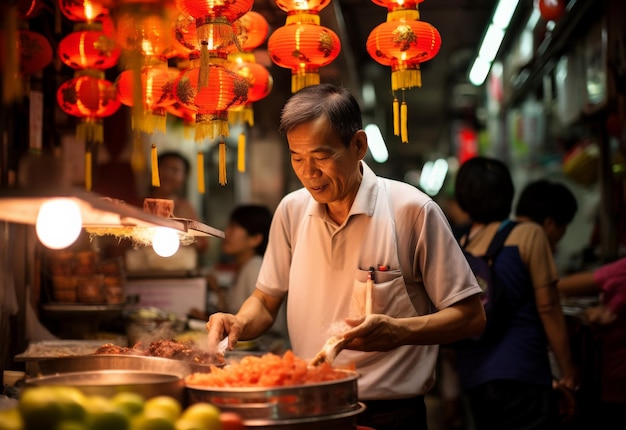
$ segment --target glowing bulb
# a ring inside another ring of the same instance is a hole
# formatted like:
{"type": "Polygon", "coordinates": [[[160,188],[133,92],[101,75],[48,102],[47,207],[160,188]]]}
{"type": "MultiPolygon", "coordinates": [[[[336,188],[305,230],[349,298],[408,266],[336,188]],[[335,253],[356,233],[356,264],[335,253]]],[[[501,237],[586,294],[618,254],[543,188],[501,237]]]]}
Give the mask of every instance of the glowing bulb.
{"type": "Polygon", "coordinates": [[[152,246],[156,254],[162,257],[169,257],[176,253],[180,245],[178,234],[174,229],[163,227],[157,227],[152,242],[152,246]]]}
{"type": "Polygon", "coordinates": [[[78,205],[73,201],[69,199],[58,198],[49,200],[42,204],[39,210],[36,222],[36,234],[42,244],[51,249],[62,249],[67,247],[74,243],[80,234],[82,227],[82,217],[78,205]]]}

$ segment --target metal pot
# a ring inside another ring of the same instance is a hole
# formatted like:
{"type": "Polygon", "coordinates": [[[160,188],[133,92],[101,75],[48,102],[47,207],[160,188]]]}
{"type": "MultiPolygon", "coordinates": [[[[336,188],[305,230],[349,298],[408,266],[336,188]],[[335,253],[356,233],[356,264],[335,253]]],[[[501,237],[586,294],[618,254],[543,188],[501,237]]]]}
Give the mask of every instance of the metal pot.
{"type": "Polygon", "coordinates": [[[327,424],[334,422],[338,424],[342,430],[345,428],[354,429],[356,416],[364,410],[365,406],[358,402],[357,386],[358,372],[345,370],[346,377],[338,380],[291,386],[286,386],[267,388],[258,387],[242,388],[219,388],[185,384],[189,404],[204,402],[212,403],[222,410],[234,412],[240,415],[244,420],[245,427],[277,427],[297,425],[298,430],[309,424],[318,429],[321,423],[327,424]]]}
{"type": "Polygon", "coordinates": [[[25,379],[25,387],[31,387],[53,385],[62,385],[76,387],[87,395],[98,395],[110,398],[120,392],[132,392],[140,394],[146,399],[162,395],[170,396],[182,403],[184,402],[184,382],[182,377],[178,375],[132,370],[94,370],[88,371],[64,373],[25,379]]]}

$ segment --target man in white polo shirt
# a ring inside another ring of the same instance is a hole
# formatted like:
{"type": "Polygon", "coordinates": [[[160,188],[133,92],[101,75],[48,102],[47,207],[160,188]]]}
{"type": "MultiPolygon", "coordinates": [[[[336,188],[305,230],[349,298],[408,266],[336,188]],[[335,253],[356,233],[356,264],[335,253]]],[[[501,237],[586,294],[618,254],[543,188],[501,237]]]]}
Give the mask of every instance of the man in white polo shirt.
{"type": "Polygon", "coordinates": [[[287,137],[293,169],[304,187],[287,195],[275,211],[266,252],[255,290],[236,315],[218,313],[211,316],[207,324],[209,343],[214,346],[228,334],[230,349],[240,340],[256,338],[270,327],[282,302],[288,294],[287,313],[288,328],[293,352],[301,358],[313,358],[322,347],[337,322],[346,322],[349,329],[341,334],[348,343],[335,360],[337,366],[354,364],[360,375],[358,382],[359,399],[368,406],[357,422],[378,429],[426,429],[426,413],[423,396],[434,384],[438,344],[448,343],[479,334],[485,326],[485,315],[479,296],[481,290],[454,237],[444,213],[432,199],[411,185],[376,176],[363,160],[367,150],[367,140],[358,103],[346,89],[329,84],[305,87],[290,98],[282,111],[280,130],[287,137]],[[374,267],[371,300],[367,292],[369,268],[374,267]]]}

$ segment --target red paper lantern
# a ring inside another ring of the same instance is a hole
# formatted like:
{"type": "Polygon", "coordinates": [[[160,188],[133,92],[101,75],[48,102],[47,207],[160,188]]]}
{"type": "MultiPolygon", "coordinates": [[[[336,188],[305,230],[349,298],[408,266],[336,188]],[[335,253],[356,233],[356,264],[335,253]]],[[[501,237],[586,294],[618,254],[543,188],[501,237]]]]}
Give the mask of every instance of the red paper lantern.
{"type": "Polygon", "coordinates": [[[201,25],[201,21],[207,19],[223,18],[232,23],[232,22],[241,17],[251,9],[253,4],[253,0],[223,0],[219,1],[211,0],[178,0],[177,5],[180,11],[200,21],[197,25],[201,25]]]}
{"type": "MultiPolygon", "coordinates": [[[[173,94],[173,84],[175,76],[173,76],[167,67],[158,67],[146,66],[141,69],[140,78],[142,89],[141,93],[144,107],[147,110],[153,110],[157,108],[162,108],[172,104],[176,101],[173,94]]],[[[117,78],[115,82],[117,95],[121,103],[128,106],[133,106],[134,70],[124,70],[117,78]]]]}
{"type": "Polygon", "coordinates": [[[117,46],[113,40],[106,36],[103,31],[91,30],[73,32],[63,38],[59,44],[58,49],[58,53],[59,57],[64,64],[75,69],[83,69],[92,68],[102,70],[110,68],[117,64],[122,50],[117,46]]]}
{"type": "Polygon", "coordinates": [[[19,56],[19,72],[21,76],[27,76],[42,70],[51,63],[53,56],[53,50],[47,38],[40,34],[29,30],[18,30],[17,35],[17,48],[19,56]]]}
{"type": "Polygon", "coordinates": [[[121,5],[117,12],[115,35],[116,42],[124,49],[134,54],[138,54],[143,57],[168,57],[168,52],[172,57],[174,53],[171,49],[172,43],[171,26],[170,22],[173,17],[171,8],[167,8],[157,2],[140,3],[126,2],[121,5]]]}
{"type": "Polygon", "coordinates": [[[18,0],[17,4],[17,8],[18,16],[22,19],[29,19],[38,16],[45,6],[42,0],[18,0]]]}
{"type": "Polygon", "coordinates": [[[228,136],[228,110],[246,103],[248,95],[248,85],[245,79],[222,65],[214,62],[208,64],[208,83],[199,89],[198,82],[200,68],[196,66],[181,72],[174,82],[174,93],[176,98],[180,103],[196,112],[196,132],[195,139],[199,141],[207,137],[212,139],[218,136],[228,136]]]}
{"type": "Polygon", "coordinates": [[[539,0],[538,5],[539,10],[542,18],[548,21],[558,21],[564,13],[565,9],[565,0],[539,0]]]}
{"type": "Polygon", "coordinates": [[[183,15],[176,23],[173,29],[176,46],[180,50],[188,55],[193,52],[200,51],[203,44],[207,50],[214,53],[219,53],[223,56],[239,49],[233,24],[224,19],[204,20],[202,26],[196,27],[196,22],[186,20],[183,15]],[[201,31],[201,36],[197,33],[201,31]]]}
{"type": "Polygon", "coordinates": [[[421,76],[419,68],[420,63],[430,60],[438,53],[441,45],[441,37],[436,28],[426,22],[415,20],[399,20],[386,22],[375,27],[368,37],[366,44],[367,51],[372,58],[381,64],[392,67],[392,90],[407,89],[421,85],[421,76]]]}
{"type": "Polygon", "coordinates": [[[420,19],[420,16],[418,8],[419,3],[421,3],[425,0],[371,0],[374,4],[388,8],[387,9],[387,21],[392,21],[402,19],[416,20],[420,19]]]}
{"type": "Polygon", "coordinates": [[[102,118],[107,117],[115,113],[120,108],[120,102],[117,98],[114,84],[108,80],[85,75],[67,81],[61,85],[57,91],[57,101],[62,110],[66,113],[73,116],[85,118],[102,118]]]}
{"type": "Polygon", "coordinates": [[[260,100],[266,97],[270,93],[273,86],[273,78],[267,69],[262,65],[255,62],[242,61],[240,62],[234,62],[230,64],[230,69],[245,79],[248,85],[248,103],[252,103],[260,100]]]}
{"type": "Polygon", "coordinates": [[[292,92],[296,92],[306,86],[319,84],[320,80],[318,71],[320,67],[330,64],[338,55],[341,49],[339,37],[331,30],[320,25],[299,23],[287,25],[279,28],[273,32],[268,41],[268,52],[273,62],[282,67],[292,69],[292,92]]]}
{"type": "Polygon", "coordinates": [[[59,7],[62,13],[68,18],[73,21],[85,21],[90,22],[98,20],[104,16],[109,15],[109,10],[102,2],[94,0],[58,0],[59,7]]]}
{"type": "Polygon", "coordinates": [[[269,25],[266,19],[260,14],[254,11],[250,11],[234,22],[234,27],[236,31],[236,37],[242,51],[250,51],[260,46],[267,38],[269,31],[269,25]]]}

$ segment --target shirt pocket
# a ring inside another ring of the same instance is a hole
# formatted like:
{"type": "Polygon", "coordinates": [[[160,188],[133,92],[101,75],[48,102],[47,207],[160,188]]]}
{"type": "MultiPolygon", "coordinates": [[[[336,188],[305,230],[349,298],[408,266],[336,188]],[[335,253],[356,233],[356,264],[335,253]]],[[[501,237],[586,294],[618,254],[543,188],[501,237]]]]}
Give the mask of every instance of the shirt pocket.
{"type": "MultiPolygon", "coordinates": [[[[372,313],[385,314],[394,317],[410,316],[407,312],[414,316],[414,309],[407,293],[404,279],[400,269],[396,270],[375,271],[372,285],[371,296],[371,305],[372,313]]],[[[368,270],[359,269],[355,271],[351,301],[350,308],[350,317],[359,317],[366,314],[367,298],[368,296],[367,287],[368,270]]]]}

